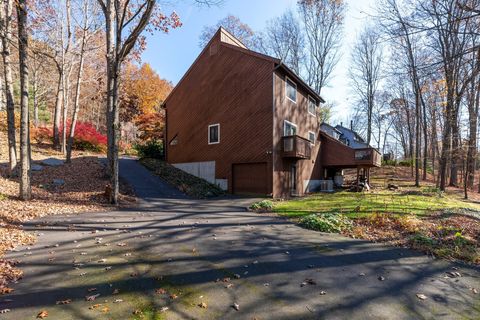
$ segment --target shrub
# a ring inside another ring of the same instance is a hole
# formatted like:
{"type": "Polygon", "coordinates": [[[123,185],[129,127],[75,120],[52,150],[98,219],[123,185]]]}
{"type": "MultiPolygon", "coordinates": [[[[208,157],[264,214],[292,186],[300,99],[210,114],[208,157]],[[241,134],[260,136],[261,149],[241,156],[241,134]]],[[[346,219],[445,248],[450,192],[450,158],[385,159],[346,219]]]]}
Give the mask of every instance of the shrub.
{"type": "Polygon", "coordinates": [[[434,246],[436,245],[436,241],[430,237],[427,236],[421,233],[415,233],[410,239],[411,242],[413,247],[421,250],[430,249],[434,246]]]}
{"type": "Polygon", "coordinates": [[[391,160],[382,160],[382,166],[395,166],[397,165],[397,161],[393,159],[391,160]]]}
{"type": "Polygon", "coordinates": [[[250,207],[251,210],[258,211],[271,211],[273,208],[273,202],[269,200],[263,200],[252,204],[250,207]]]}
{"type": "Polygon", "coordinates": [[[300,225],[304,228],[322,232],[335,233],[339,233],[345,230],[348,230],[352,228],[352,221],[344,215],[336,213],[327,213],[325,214],[311,214],[302,218],[300,221],[300,225]]]}
{"type": "Polygon", "coordinates": [[[46,127],[32,127],[30,130],[30,135],[31,139],[35,141],[38,144],[40,144],[53,141],[52,140],[53,134],[51,129],[46,127]]]}
{"type": "MultiPolygon", "coordinates": [[[[106,136],[98,132],[92,124],[83,122],[77,122],[74,135],[73,148],[79,150],[98,152],[102,152],[106,150],[107,140],[106,136]]],[[[69,131],[70,124],[68,124],[67,127],[69,131]]]]}
{"type": "Polygon", "coordinates": [[[163,149],[163,145],[162,141],[155,140],[151,140],[141,144],[137,144],[133,147],[137,152],[138,156],[141,158],[146,158],[163,159],[164,154],[163,149]]]}
{"type": "Polygon", "coordinates": [[[398,162],[398,165],[404,167],[409,167],[413,166],[413,160],[411,159],[407,159],[409,160],[402,160],[398,162]]]}

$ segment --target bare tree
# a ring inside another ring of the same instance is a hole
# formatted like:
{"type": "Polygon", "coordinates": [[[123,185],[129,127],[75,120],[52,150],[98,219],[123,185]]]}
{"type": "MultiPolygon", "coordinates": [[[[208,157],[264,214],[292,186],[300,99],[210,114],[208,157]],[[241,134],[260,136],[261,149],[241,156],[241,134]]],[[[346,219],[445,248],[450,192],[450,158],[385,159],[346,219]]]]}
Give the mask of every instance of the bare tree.
{"type": "Polygon", "coordinates": [[[7,116],[8,136],[9,164],[10,174],[14,174],[17,166],[16,140],[15,133],[15,116],[13,92],[13,85],[11,65],[11,53],[12,31],[11,31],[13,15],[13,0],[3,0],[0,5],[0,34],[3,51],[2,52],[4,84],[6,103],[7,116]]]}
{"type": "Polygon", "coordinates": [[[20,161],[21,165],[20,176],[20,198],[23,200],[28,200],[31,198],[30,165],[30,146],[29,127],[30,123],[29,118],[29,102],[28,79],[28,42],[27,19],[27,0],[16,0],[18,37],[19,64],[20,74],[20,111],[21,115],[20,134],[20,161]]]}
{"type": "Polygon", "coordinates": [[[83,79],[83,74],[85,53],[87,49],[87,43],[90,33],[90,29],[94,27],[91,25],[89,20],[91,12],[90,13],[91,7],[90,0],[84,0],[82,8],[83,18],[83,24],[81,30],[82,35],[80,41],[80,46],[78,54],[79,57],[76,81],[74,101],[71,122],[69,132],[67,145],[66,150],[66,161],[67,163],[71,162],[72,148],[74,137],[75,130],[79,112],[81,87],[83,79]]]}
{"type": "Polygon", "coordinates": [[[307,47],[307,82],[311,86],[320,94],[322,89],[327,83],[333,71],[339,60],[339,51],[341,43],[345,16],[346,6],[343,0],[299,0],[298,3],[300,14],[302,18],[305,30],[307,47]]]}
{"type": "Polygon", "coordinates": [[[242,22],[239,18],[231,14],[220,20],[217,24],[203,27],[199,40],[199,46],[203,48],[210,40],[218,29],[222,27],[225,29],[241,41],[244,45],[250,49],[255,50],[261,50],[260,41],[259,37],[255,33],[248,24],[242,22]]]}
{"type": "Polygon", "coordinates": [[[352,82],[353,88],[358,97],[363,109],[363,113],[366,117],[367,123],[366,141],[369,145],[372,137],[372,115],[376,103],[375,99],[381,78],[382,54],[382,48],[377,34],[372,27],[367,27],[361,32],[352,52],[352,65],[350,69],[350,78],[352,82]]]}
{"type": "Polygon", "coordinates": [[[298,74],[301,74],[301,68],[305,53],[304,44],[305,46],[304,31],[299,22],[295,17],[292,11],[288,10],[282,15],[267,22],[267,26],[261,42],[263,51],[276,57],[283,61],[294,71],[298,74]]]}

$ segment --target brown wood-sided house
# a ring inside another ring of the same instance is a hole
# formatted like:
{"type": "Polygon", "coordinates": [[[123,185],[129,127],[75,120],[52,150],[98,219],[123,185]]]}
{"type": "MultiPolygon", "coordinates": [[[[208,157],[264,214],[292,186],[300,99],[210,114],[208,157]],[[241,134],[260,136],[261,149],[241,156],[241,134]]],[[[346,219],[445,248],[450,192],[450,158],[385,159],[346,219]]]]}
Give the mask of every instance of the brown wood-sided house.
{"type": "Polygon", "coordinates": [[[352,148],[322,131],[317,116],[318,105],[325,101],[298,76],[278,59],[249,50],[237,39],[221,27],[213,37],[165,101],[166,115],[166,128],[165,141],[167,162],[185,171],[214,183],[231,193],[269,195],[277,198],[303,194],[317,190],[327,180],[331,180],[342,168],[370,167],[378,165],[380,156],[372,147],[360,151],[352,148]]]}

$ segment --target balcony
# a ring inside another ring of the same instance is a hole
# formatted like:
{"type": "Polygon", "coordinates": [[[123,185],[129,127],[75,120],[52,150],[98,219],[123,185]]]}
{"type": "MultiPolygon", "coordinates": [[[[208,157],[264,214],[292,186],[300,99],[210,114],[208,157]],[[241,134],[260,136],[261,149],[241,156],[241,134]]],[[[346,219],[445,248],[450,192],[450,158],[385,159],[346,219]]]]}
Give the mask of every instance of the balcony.
{"type": "Polygon", "coordinates": [[[355,149],[355,153],[354,158],[356,164],[359,165],[375,166],[380,167],[381,165],[381,156],[379,152],[375,149],[373,148],[364,148],[362,149],[355,149]]]}
{"type": "Polygon", "coordinates": [[[312,146],[309,140],[302,137],[295,135],[290,136],[286,136],[282,137],[282,157],[286,158],[305,159],[310,159],[312,146]]]}

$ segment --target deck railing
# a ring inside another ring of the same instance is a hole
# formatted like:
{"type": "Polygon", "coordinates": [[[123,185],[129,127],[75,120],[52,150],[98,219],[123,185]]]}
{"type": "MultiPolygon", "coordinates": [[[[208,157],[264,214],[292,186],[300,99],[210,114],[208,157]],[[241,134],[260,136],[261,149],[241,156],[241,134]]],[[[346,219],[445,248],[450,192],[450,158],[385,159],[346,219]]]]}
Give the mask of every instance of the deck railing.
{"type": "Polygon", "coordinates": [[[311,155],[312,144],[309,140],[302,137],[295,135],[290,136],[286,136],[282,137],[282,148],[283,157],[288,158],[306,159],[310,159],[311,155]]]}

